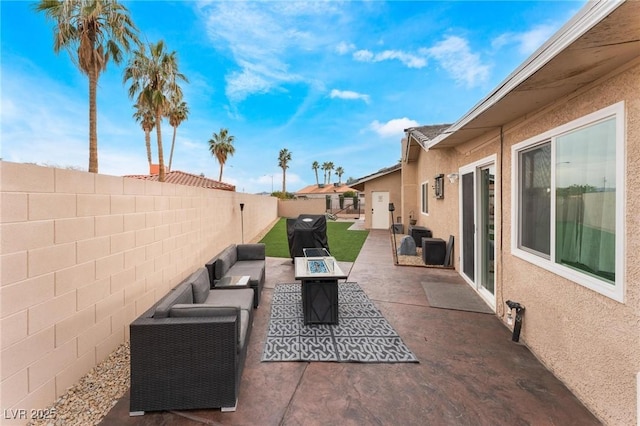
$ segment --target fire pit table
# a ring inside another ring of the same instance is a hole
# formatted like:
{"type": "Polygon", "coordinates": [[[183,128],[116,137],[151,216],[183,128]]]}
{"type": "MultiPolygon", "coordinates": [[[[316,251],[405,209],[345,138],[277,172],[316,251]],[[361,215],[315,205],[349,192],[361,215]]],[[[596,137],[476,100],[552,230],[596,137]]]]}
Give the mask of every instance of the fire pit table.
{"type": "Polygon", "coordinates": [[[346,274],[342,271],[334,257],[330,256],[315,256],[311,257],[295,257],[295,280],[301,280],[302,301],[304,325],[315,324],[338,324],[338,280],[347,278],[346,274]]]}

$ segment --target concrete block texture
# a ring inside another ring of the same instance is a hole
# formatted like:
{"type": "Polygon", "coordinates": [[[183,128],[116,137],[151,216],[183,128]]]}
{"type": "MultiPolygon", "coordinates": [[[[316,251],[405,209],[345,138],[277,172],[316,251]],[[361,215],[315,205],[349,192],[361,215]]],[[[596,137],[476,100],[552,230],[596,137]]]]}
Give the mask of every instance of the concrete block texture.
{"type": "Polygon", "coordinates": [[[4,409],[43,409],[128,338],[128,324],[178,283],[229,244],[251,240],[277,219],[277,199],[269,197],[154,182],[0,161],[2,184],[0,195],[0,314],[2,363],[0,373],[4,409]],[[245,203],[244,220],[241,224],[239,202],[245,203]]]}

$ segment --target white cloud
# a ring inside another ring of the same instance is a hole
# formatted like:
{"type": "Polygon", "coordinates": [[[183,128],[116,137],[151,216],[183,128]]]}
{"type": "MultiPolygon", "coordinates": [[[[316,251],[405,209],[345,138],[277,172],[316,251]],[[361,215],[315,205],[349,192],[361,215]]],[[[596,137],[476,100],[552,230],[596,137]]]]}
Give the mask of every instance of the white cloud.
{"type": "Polygon", "coordinates": [[[359,50],[353,53],[353,58],[358,61],[365,62],[372,62],[374,58],[374,54],[371,51],[367,50],[359,50]]]}
{"type": "Polygon", "coordinates": [[[336,46],[336,52],[342,55],[346,54],[355,49],[355,45],[353,43],[349,43],[342,41],[336,46]]]}
{"type": "Polygon", "coordinates": [[[290,83],[306,82],[313,85],[313,78],[294,69],[293,65],[297,56],[335,45],[334,34],[327,34],[326,24],[317,18],[340,12],[338,8],[330,2],[323,3],[317,2],[215,2],[199,2],[199,11],[203,16],[209,37],[217,50],[229,52],[239,67],[226,76],[227,85],[226,90],[227,97],[234,103],[242,101],[253,94],[268,93],[290,83]]]}
{"type": "Polygon", "coordinates": [[[351,91],[345,91],[334,89],[330,93],[330,98],[336,98],[348,100],[361,100],[368,104],[370,101],[370,96],[366,94],[362,94],[357,92],[351,91]]]}
{"type": "Polygon", "coordinates": [[[519,33],[505,33],[492,40],[492,47],[495,49],[499,49],[510,44],[515,44],[519,52],[524,55],[528,55],[532,53],[551,37],[557,29],[558,25],[550,24],[543,24],[534,27],[525,32],[519,33]]]}
{"type": "Polygon", "coordinates": [[[382,123],[377,120],[375,120],[370,124],[370,128],[381,136],[384,137],[402,137],[404,130],[408,128],[413,127],[419,126],[419,123],[406,117],[402,117],[404,118],[399,118],[390,120],[385,123],[382,123]]]}
{"type": "Polygon", "coordinates": [[[358,61],[365,62],[380,62],[390,60],[398,60],[406,66],[410,68],[422,68],[427,65],[427,61],[425,57],[398,50],[386,50],[376,54],[368,50],[359,50],[353,53],[353,58],[358,61]]]}
{"type": "Polygon", "coordinates": [[[444,70],[448,72],[454,80],[464,83],[469,87],[473,87],[486,80],[489,75],[490,68],[487,64],[483,64],[479,55],[472,52],[466,39],[456,36],[449,36],[437,43],[432,48],[421,49],[421,52],[430,56],[437,60],[444,70]]]}

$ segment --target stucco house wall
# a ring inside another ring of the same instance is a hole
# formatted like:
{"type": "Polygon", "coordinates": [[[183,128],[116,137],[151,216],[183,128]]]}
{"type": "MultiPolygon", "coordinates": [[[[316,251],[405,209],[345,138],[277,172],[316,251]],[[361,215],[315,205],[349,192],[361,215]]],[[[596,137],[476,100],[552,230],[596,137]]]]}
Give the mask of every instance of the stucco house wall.
{"type": "MultiPolygon", "coordinates": [[[[637,424],[638,379],[640,370],[640,240],[640,168],[640,85],[640,61],[636,60],[627,66],[526,116],[505,124],[501,131],[497,129],[454,148],[422,150],[416,161],[402,164],[408,176],[403,182],[403,211],[414,208],[420,209],[420,183],[432,179],[435,174],[456,172],[459,168],[493,155],[496,166],[496,315],[506,323],[505,300],[516,300],[526,307],[520,340],[606,424],[615,425],[637,424]],[[621,303],[515,256],[511,253],[512,221],[512,177],[514,170],[511,157],[511,147],[522,141],[624,100],[626,119],[626,162],[626,222],[625,237],[625,296],[621,303]]],[[[418,223],[431,228],[435,236],[453,235],[460,242],[460,179],[452,185],[445,177],[445,198],[440,200],[429,199],[429,214],[419,216],[418,223]]],[[[459,243],[455,250],[455,267],[460,272],[459,243]]]]}
{"type": "MultiPolygon", "coordinates": [[[[402,216],[400,209],[401,203],[401,174],[400,169],[376,178],[367,181],[361,184],[362,188],[361,192],[364,193],[364,225],[366,229],[371,229],[372,225],[372,193],[378,191],[389,193],[389,203],[393,203],[396,209],[393,214],[393,219],[395,223],[398,216],[402,216]]],[[[408,223],[403,221],[406,232],[406,227],[408,223]]],[[[388,221],[391,222],[391,215],[388,221]]],[[[387,210],[385,214],[390,214],[387,210]]]]}
{"type": "MultiPolygon", "coordinates": [[[[577,95],[562,99],[505,133],[506,153],[513,144],[621,101],[625,101],[626,123],[626,236],[617,235],[616,238],[625,238],[626,275],[625,280],[626,289],[624,303],[620,303],[509,254],[507,246],[503,260],[503,290],[505,299],[517,300],[526,306],[526,318],[523,328],[523,339],[536,354],[597,415],[610,424],[636,424],[637,388],[636,375],[640,370],[640,252],[640,224],[638,212],[640,207],[640,191],[637,185],[640,179],[640,65],[637,61],[632,68],[597,84],[577,95]]],[[[505,156],[503,181],[505,212],[511,211],[511,173],[514,169],[509,156],[505,156]]],[[[510,241],[513,225],[510,215],[504,215],[504,241],[510,241]]]]}
{"type": "MultiPolygon", "coordinates": [[[[250,241],[277,219],[277,198],[269,197],[21,164],[0,162],[1,184],[0,228],[0,305],[1,367],[0,371],[2,410],[35,410],[47,407],[129,337],[129,324],[170,289],[228,245],[243,240],[250,241]],[[245,203],[242,217],[239,205],[245,203]]],[[[9,420],[3,416],[2,424],[25,424],[27,419],[9,420]]]]}
{"type": "Polygon", "coordinates": [[[427,227],[432,231],[435,238],[441,238],[446,241],[450,235],[454,235],[454,262],[459,262],[458,250],[455,246],[459,229],[457,219],[449,216],[452,211],[457,218],[459,201],[459,180],[452,182],[445,176],[451,173],[457,173],[461,161],[473,161],[478,156],[474,153],[471,157],[467,151],[461,156],[456,151],[448,149],[435,149],[420,153],[417,160],[402,164],[403,182],[415,182],[408,185],[403,185],[404,196],[403,201],[403,215],[408,219],[410,215],[417,220],[417,225],[427,227]],[[434,186],[435,176],[444,173],[444,198],[436,198],[434,186]],[[428,213],[422,212],[422,184],[427,184],[428,213]]]}

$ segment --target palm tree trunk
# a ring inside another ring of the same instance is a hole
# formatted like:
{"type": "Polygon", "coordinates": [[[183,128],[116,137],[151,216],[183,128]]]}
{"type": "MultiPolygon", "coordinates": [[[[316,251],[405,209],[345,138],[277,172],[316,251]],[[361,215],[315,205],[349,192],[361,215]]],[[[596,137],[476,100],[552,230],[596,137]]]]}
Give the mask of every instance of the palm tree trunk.
{"type": "Polygon", "coordinates": [[[219,177],[218,181],[221,182],[222,182],[223,167],[223,163],[221,163],[220,166],[220,170],[219,177]]]}
{"type": "Polygon", "coordinates": [[[159,107],[156,111],[156,122],[157,138],[158,148],[159,170],[159,181],[164,183],[165,179],[165,175],[164,162],[162,141],[161,130],[161,110],[159,107]]]}
{"type": "Polygon", "coordinates": [[[171,171],[172,165],[172,161],[174,150],[175,141],[177,129],[177,126],[173,126],[173,135],[170,153],[170,158],[169,163],[168,170],[171,171]]]}
{"type": "Polygon", "coordinates": [[[149,165],[150,167],[152,163],[151,145],[150,132],[150,131],[151,130],[145,130],[145,141],[147,153],[147,157],[149,165]]]}
{"type": "Polygon", "coordinates": [[[97,129],[97,71],[94,67],[89,73],[89,164],[88,171],[92,173],[98,173],[98,151],[97,144],[98,146],[97,129]]]}
{"type": "Polygon", "coordinates": [[[319,184],[318,173],[316,169],[315,172],[316,182],[318,186],[319,184]]]}
{"type": "Polygon", "coordinates": [[[286,195],[286,169],[283,169],[283,174],[282,189],[283,197],[285,193],[286,195]]]}

